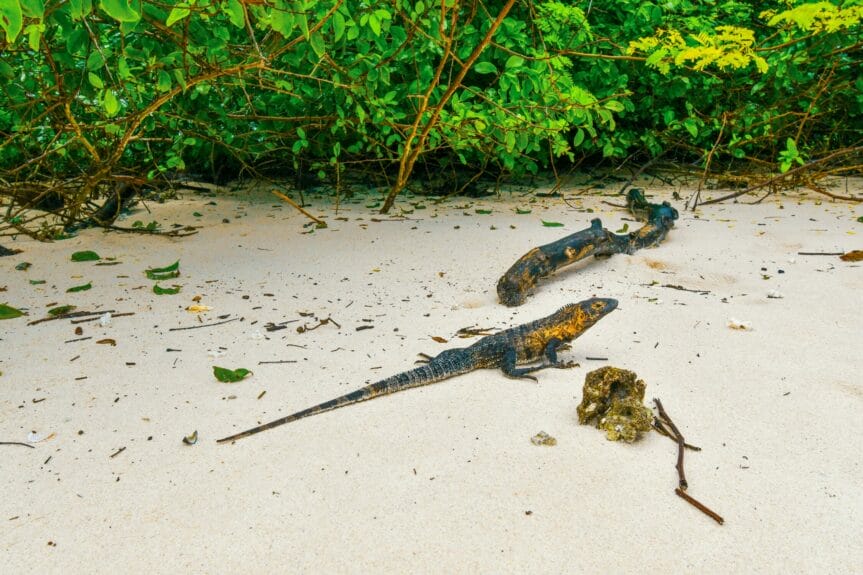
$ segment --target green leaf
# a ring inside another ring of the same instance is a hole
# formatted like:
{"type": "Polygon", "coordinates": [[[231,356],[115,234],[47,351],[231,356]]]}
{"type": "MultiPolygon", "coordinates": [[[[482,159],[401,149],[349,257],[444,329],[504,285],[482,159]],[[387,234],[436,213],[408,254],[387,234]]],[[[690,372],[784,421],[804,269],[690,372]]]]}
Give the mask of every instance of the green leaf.
{"type": "Polygon", "coordinates": [[[580,146],[584,140],[585,136],[585,131],[579,127],[573,139],[573,147],[576,148],[580,146]]]}
{"type": "Polygon", "coordinates": [[[542,225],[546,227],[563,227],[564,225],[565,224],[559,222],[540,220],[542,221],[542,225]]]}
{"type": "Polygon", "coordinates": [[[103,102],[103,106],[108,116],[111,117],[115,116],[119,112],[120,108],[120,104],[113,91],[109,89],[105,91],[103,102]]]}
{"type": "Polygon", "coordinates": [[[87,284],[80,285],[68,288],[66,291],[68,293],[72,293],[86,291],[92,289],[92,283],[88,282],[87,284]]]}
{"type": "Polygon", "coordinates": [[[179,259],[175,262],[168,266],[160,268],[150,268],[145,270],[145,274],[148,279],[155,280],[161,280],[174,278],[179,276],[179,259]]]}
{"type": "Polygon", "coordinates": [[[337,42],[341,39],[345,32],[346,22],[344,16],[340,12],[336,11],[332,17],[332,22],[334,33],[334,41],[337,42]]]}
{"type": "Polygon", "coordinates": [[[381,25],[380,21],[375,13],[373,13],[368,15],[368,21],[367,19],[368,24],[375,36],[380,36],[381,30],[381,25]]]}
{"type": "Polygon", "coordinates": [[[170,90],[172,85],[171,79],[169,74],[164,70],[160,70],[159,72],[156,86],[159,91],[165,92],[170,90]]]}
{"type": "Polygon", "coordinates": [[[40,285],[45,284],[48,282],[45,280],[29,280],[30,285],[40,285]]]}
{"type": "Polygon", "coordinates": [[[488,215],[492,214],[492,210],[481,209],[477,208],[476,210],[475,208],[475,213],[482,215],[488,215]]]}
{"type": "Polygon", "coordinates": [[[252,373],[251,371],[243,368],[240,368],[233,370],[216,366],[213,366],[214,375],[217,380],[224,383],[234,383],[242,380],[252,373]]]}
{"type": "Polygon", "coordinates": [[[178,5],[172,9],[167,19],[166,20],[165,25],[169,27],[178,21],[182,20],[189,16],[190,12],[189,8],[184,5],[178,5]]]}
{"type": "Polygon", "coordinates": [[[604,105],[606,109],[616,112],[620,112],[624,111],[624,105],[620,102],[616,100],[608,100],[604,105]]]}
{"type": "Polygon", "coordinates": [[[44,5],[43,0],[20,0],[20,4],[24,15],[30,18],[41,20],[44,14],[44,5]]]}
{"type": "Polygon", "coordinates": [[[320,32],[316,32],[310,35],[309,44],[312,48],[315,53],[318,57],[322,57],[326,52],[326,44],[322,34],[320,32]]]}
{"type": "Polygon", "coordinates": [[[20,4],[16,1],[3,0],[0,4],[0,25],[5,30],[7,42],[11,45],[15,42],[22,29],[23,23],[23,17],[20,4]]]}
{"type": "Polygon", "coordinates": [[[237,0],[226,0],[222,5],[222,11],[227,14],[232,25],[238,28],[242,28],[245,27],[245,15],[242,4],[237,0]]]}
{"type": "Polygon", "coordinates": [[[614,233],[618,234],[622,234],[627,232],[629,228],[628,223],[624,223],[623,227],[615,231],[614,233]]]}
{"type": "Polygon", "coordinates": [[[860,223],[863,223],[863,216],[859,217],[858,217],[856,221],[860,223]]]}
{"type": "Polygon", "coordinates": [[[682,122],[683,126],[692,137],[697,137],[698,133],[698,126],[696,120],[692,118],[688,118],[682,122]]]}
{"type": "Polygon", "coordinates": [[[41,35],[45,28],[44,24],[38,23],[40,24],[30,24],[25,29],[28,35],[28,46],[34,51],[38,51],[40,47],[40,43],[41,35]]]}
{"type": "Polygon", "coordinates": [[[22,311],[4,304],[0,304],[0,320],[13,319],[25,315],[22,311]]]}
{"type": "Polygon", "coordinates": [[[88,79],[90,84],[94,87],[98,89],[103,89],[104,85],[100,77],[96,74],[92,72],[88,72],[88,79]]]}
{"type": "Polygon", "coordinates": [[[479,62],[473,66],[473,70],[480,74],[493,74],[497,73],[497,69],[495,65],[490,62],[485,61],[483,62],[479,62]]]}
{"type": "Polygon", "coordinates": [[[105,61],[102,54],[99,50],[93,50],[88,57],[86,63],[86,68],[89,70],[96,70],[100,68],[104,65],[105,61]]]}
{"type": "Polygon", "coordinates": [[[74,310],[78,306],[72,305],[62,305],[64,306],[59,306],[49,309],[47,313],[52,317],[66,314],[74,310]]]}
{"type": "Polygon", "coordinates": [[[72,254],[71,257],[71,261],[75,262],[96,261],[100,260],[102,258],[96,252],[92,251],[80,251],[72,254]]]}
{"type": "Polygon", "coordinates": [[[100,0],[100,7],[110,16],[120,22],[137,22],[140,18],[142,14],[137,10],[141,5],[140,0],[100,0]]]}
{"type": "Polygon", "coordinates": [[[516,208],[516,214],[523,215],[529,214],[533,211],[530,209],[526,209],[516,208]]]}
{"type": "Polygon", "coordinates": [[[181,290],[181,286],[176,285],[172,288],[161,288],[158,284],[154,284],[153,288],[153,292],[157,295],[174,295],[178,294],[181,290]]]}
{"type": "Polygon", "coordinates": [[[507,60],[505,64],[505,68],[509,70],[509,69],[521,67],[524,62],[524,58],[516,55],[511,55],[507,60]]]}
{"type": "MultiPolygon", "coordinates": [[[[92,8],[91,0],[70,0],[69,4],[72,18],[75,21],[82,19],[85,14],[89,13],[92,8]]],[[[86,33],[86,29],[82,31],[86,33]]]]}
{"type": "Polygon", "coordinates": [[[25,271],[31,267],[33,265],[29,262],[20,262],[15,266],[15,270],[20,271],[25,271]]]}

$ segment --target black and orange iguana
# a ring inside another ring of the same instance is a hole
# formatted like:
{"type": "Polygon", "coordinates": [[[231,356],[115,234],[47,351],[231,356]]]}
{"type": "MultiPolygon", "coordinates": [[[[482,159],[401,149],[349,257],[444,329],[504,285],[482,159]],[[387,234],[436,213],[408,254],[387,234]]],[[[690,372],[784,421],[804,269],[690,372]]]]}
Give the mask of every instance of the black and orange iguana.
{"type": "Polygon", "coordinates": [[[617,300],[608,298],[594,298],[577,303],[564,306],[550,316],[484,337],[469,347],[445,350],[423,365],[369,385],[342,396],[270,422],[218,440],[221,443],[233,441],[300,419],[406,389],[429,384],[482,368],[500,368],[508,377],[536,379],[531,373],[548,368],[566,368],[574,366],[573,362],[561,362],[557,357],[557,351],[564,349],[563,345],[578,337],[598,321],[617,307],[617,300]],[[548,363],[521,368],[516,365],[538,360],[545,357],[548,363]]]}

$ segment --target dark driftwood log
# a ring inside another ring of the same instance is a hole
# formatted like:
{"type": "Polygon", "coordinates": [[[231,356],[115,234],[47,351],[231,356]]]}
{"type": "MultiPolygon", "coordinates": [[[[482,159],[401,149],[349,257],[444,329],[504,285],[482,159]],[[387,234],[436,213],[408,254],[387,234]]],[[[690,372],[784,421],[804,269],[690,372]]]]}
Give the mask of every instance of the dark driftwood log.
{"type": "Polygon", "coordinates": [[[630,212],[641,221],[646,221],[645,225],[633,232],[621,235],[615,234],[602,227],[601,219],[592,219],[590,227],[545,245],[533,249],[521,257],[498,281],[497,290],[501,303],[508,306],[518,306],[525,302],[529,290],[535,286],[540,279],[547,277],[559,269],[590,256],[601,256],[623,253],[630,254],[640,248],[657,245],[664,239],[678,217],[678,211],[667,202],[653,204],[646,201],[641,190],[633,187],[627,197],[630,212]]]}

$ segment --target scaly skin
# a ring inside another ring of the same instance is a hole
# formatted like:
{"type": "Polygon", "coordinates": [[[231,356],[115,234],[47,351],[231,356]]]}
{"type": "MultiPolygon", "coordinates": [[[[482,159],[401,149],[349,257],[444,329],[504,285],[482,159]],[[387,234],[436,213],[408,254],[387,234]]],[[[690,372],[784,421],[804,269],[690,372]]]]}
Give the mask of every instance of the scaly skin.
{"type": "Polygon", "coordinates": [[[507,377],[537,380],[531,373],[549,368],[571,368],[574,363],[558,361],[557,353],[564,345],[578,337],[598,321],[617,307],[617,300],[606,298],[594,298],[574,304],[566,305],[550,316],[484,337],[469,347],[446,350],[429,360],[427,364],[366,386],[350,393],[276,420],[218,440],[218,443],[231,442],[303,418],[414,387],[430,384],[481,368],[500,368],[507,377]],[[545,357],[548,361],[539,365],[521,368],[516,365],[538,360],[545,357]]]}

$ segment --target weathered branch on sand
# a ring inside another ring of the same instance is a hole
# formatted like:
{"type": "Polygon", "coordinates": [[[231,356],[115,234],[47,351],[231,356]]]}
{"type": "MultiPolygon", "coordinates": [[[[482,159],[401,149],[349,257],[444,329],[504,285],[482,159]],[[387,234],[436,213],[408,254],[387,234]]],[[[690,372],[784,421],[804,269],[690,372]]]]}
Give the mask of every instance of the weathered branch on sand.
{"type": "Polygon", "coordinates": [[[604,228],[599,218],[593,219],[590,227],[545,245],[533,249],[521,257],[498,281],[497,290],[501,303],[508,306],[522,305],[526,299],[528,291],[536,285],[540,279],[547,277],[559,269],[590,256],[602,256],[623,253],[631,254],[641,248],[657,245],[664,239],[678,217],[678,211],[667,202],[656,204],[647,202],[641,190],[635,187],[629,191],[627,204],[631,213],[646,224],[630,234],[617,235],[604,228]]]}

